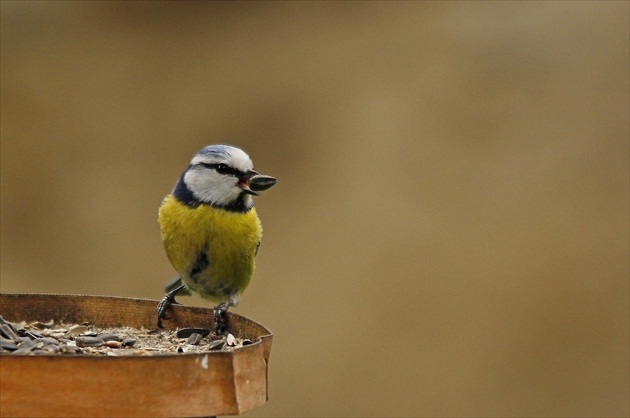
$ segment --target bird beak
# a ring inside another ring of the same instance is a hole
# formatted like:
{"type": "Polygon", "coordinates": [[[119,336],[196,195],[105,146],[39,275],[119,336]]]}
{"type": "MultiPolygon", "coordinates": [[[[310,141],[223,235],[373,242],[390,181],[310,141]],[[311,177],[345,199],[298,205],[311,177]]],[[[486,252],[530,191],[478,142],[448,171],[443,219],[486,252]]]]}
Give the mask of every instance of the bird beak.
{"type": "Polygon", "coordinates": [[[257,196],[261,194],[259,192],[269,189],[276,183],[276,179],[270,176],[262,175],[254,170],[250,170],[240,179],[239,184],[244,193],[257,196]]]}

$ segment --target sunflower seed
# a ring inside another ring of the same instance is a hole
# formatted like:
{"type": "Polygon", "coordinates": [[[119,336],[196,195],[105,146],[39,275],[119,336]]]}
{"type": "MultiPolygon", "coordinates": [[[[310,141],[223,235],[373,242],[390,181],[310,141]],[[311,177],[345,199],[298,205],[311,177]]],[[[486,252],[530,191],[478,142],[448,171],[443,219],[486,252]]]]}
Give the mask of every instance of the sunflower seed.
{"type": "Polygon", "coordinates": [[[3,349],[10,350],[12,351],[17,350],[18,346],[16,343],[9,339],[4,338],[0,338],[0,345],[3,349]]]}
{"type": "Polygon", "coordinates": [[[197,333],[192,333],[188,338],[187,343],[193,345],[197,345],[200,341],[203,338],[201,334],[197,333]]]}
{"type": "Polygon", "coordinates": [[[208,349],[211,350],[218,350],[222,348],[225,344],[225,340],[214,340],[208,345],[208,349]]]}
{"type": "Polygon", "coordinates": [[[76,345],[79,347],[99,347],[103,345],[104,341],[101,339],[96,337],[88,336],[79,336],[75,338],[76,345]]]}

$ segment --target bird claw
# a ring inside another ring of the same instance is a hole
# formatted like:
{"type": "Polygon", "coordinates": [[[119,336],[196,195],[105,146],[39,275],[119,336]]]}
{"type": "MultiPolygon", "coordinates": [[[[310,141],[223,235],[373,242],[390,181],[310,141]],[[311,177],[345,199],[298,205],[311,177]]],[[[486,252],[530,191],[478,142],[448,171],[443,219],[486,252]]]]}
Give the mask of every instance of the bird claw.
{"type": "Polygon", "coordinates": [[[176,295],[179,295],[181,291],[185,289],[185,285],[181,283],[181,285],[173,289],[166,294],[159,302],[157,306],[157,327],[162,329],[162,319],[169,319],[164,315],[168,307],[173,304],[179,304],[175,299],[176,295]]]}
{"type": "Polygon", "coordinates": [[[230,305],[226,302],[225,302],[218,305],[213,308],[213,317],[215,324],[214,331],[216,335],[224,335],[228,333],[227,326],[227,312],[230,305]]]}
{"type": "Polygon", "coordinates": [[[158,304],[156,309],[157,313],[157,328],[163,328],[162,321],[164,319],[170,319],[166,315],[166,310],[173,304],[179,304],[175,299],[175,297],[169,294],[168,294],[162,298],[158,304]]]}

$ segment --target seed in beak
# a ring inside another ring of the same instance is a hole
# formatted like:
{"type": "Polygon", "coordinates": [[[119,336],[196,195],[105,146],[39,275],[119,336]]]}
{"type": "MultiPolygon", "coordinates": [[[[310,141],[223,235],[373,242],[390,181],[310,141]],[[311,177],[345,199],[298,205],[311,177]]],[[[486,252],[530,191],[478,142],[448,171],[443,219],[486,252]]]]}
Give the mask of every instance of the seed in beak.
{"type": "Polygon", "coordinates": [[[254,175],[249,181],[249,186],[251,190],[256,191],[263,191],[268,189],[275,185],[277,180],[271,176],[261,175],[254,175]]]}

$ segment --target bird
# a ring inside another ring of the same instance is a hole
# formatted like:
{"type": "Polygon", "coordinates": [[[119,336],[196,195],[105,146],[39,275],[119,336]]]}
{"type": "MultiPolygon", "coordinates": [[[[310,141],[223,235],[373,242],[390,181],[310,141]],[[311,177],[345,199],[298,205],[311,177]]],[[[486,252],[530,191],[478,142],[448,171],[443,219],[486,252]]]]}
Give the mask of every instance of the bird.
{"type": "Polygon", "coordinates": [[[157,308],[157,326],[161,329],[167,308],[175,302],[175,296],[196,294],[207,300],[220,303],[213,308],[214,330],[217,335],[226,333],[227,321],[226,314],[229,308],[238,304],[241,295],[250,282],[255,268],[255,259],[262,237],[262,226],[251,198],[277,184],[274,177],[263,175],[254,170],[252,160],[244,150],[231,145],[208,145],[195,154],[187,167],[177,181],[171,193],[165,197],[159,209],[158,220],[165,252],[178,277],[166,286],[167,293],[159,302],[157,308]]]}

